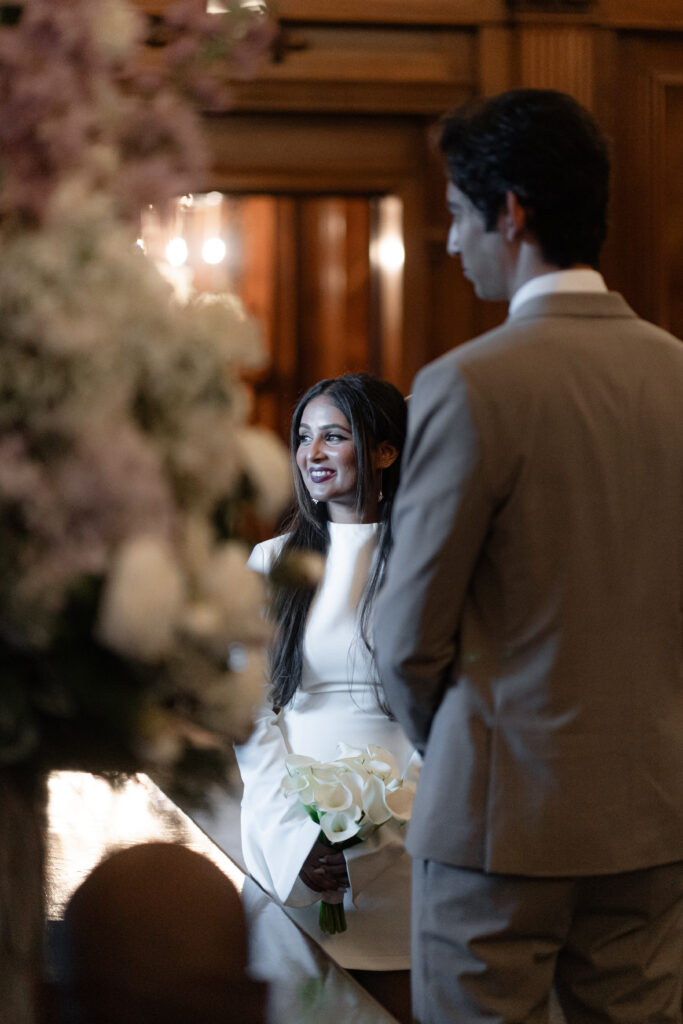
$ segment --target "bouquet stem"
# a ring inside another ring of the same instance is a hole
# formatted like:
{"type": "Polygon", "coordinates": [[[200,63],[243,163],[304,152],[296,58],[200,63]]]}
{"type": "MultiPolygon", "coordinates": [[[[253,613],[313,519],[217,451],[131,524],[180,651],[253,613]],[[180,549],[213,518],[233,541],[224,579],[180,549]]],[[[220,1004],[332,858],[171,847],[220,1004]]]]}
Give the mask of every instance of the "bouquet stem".
{"type": "Polygon", "coordinates": [[[319,917],[319,925],[321,930],[327,934],[334,934],[344,932],[347,928],[345,912],[343,902],[327,902],[323,899],[320,904],[319,917]]]}

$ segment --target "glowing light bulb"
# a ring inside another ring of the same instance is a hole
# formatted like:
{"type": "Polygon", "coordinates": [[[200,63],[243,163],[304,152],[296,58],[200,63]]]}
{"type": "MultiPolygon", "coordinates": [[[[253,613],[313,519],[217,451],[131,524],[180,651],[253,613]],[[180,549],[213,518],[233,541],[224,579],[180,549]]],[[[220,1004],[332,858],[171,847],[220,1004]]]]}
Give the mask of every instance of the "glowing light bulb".
{"type": "Polygon", "coordinates": [[[188,250],[186,242],[182,237],[176,236],[169,241],[165,249],[166,260],[171,266],[178,267],[182,266],[186,262],[188,255],[188,250]]]}
{"type": "Polygon", "coordinates": [[[226,254],[226,246],[224,241],[218,237],[210,237],[205,240],[202,249],[202,258],[206,263],[214,265],[223,261],[226,254]]]}
{"type": "Polygon", "coordinates": [[[395,271],[399,270],[403,267],[405,260],[405,251],[404,246],[400,238],[394,235],[388,235],[380,240],[377,251],[378,261],[385,270],[390,271],[395,271]]]}

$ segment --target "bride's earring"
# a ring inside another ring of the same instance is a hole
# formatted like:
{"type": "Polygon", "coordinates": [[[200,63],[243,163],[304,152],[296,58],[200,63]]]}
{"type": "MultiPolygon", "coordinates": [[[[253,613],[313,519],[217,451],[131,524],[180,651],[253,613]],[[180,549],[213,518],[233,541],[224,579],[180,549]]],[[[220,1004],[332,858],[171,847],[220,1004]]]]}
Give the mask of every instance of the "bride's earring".
{"type": "Polygon", "coordinates": [[[383,470],[380,469],[380,479],[378,497],[378,503],[381,503],[384,497],[382,489],[382,478],[383,470]]]}

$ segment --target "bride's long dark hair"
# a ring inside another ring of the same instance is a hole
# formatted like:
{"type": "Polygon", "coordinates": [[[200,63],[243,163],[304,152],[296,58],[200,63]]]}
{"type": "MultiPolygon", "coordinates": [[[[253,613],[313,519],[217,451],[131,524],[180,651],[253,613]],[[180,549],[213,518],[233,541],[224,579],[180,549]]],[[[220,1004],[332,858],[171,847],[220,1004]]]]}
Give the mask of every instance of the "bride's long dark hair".
{"type": "MultiPolygon", "coordinates": [[[[316,503],[311,499],[296,463],[300,425],[304,409],[312,400],[323,395],[344,414],[350,424],[357,463],[356,508],[360,515],[377,499],[377,474],[373,464],[373,453],[382,442],[389,442],[400,454],[392,465],[382,470],[381,487],[383,498],[379,505],[378,550],[360,605],[360,631],[368,650],[372,653],[369,631],[369,618],[373,600],[382,580],[391,544],[391,513],[400,475],[400,456],[405,440],[407,415],[404,397],[392,384],[365,373],[359,373],[321,380],[310,388],[299,401],[292,419],[290,437],[290,453],[295,484],[296,505],[285,527],[286,537],[279,559],[296,550],[311,550],[325,554],[329,546],[327,505],[323,502],[316,503]]],[[[273,604],[273,614],[277,627],[271,654],[271,699],[274,706],[283,707],[291,701],[301,681],[303,662],[303,633],[315,589],[311,588],[277,588],[273,604]]],[[[385,711],[387,707],[379,684],[377,698],[385,711]]]]}

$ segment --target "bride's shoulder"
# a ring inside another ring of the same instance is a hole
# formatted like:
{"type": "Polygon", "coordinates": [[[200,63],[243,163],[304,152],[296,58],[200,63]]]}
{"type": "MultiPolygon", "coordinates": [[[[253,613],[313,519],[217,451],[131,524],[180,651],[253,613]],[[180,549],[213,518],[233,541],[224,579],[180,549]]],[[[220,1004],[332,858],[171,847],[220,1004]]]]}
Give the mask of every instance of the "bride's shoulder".
{"type": "Polygon", "coordinates": [[[279,536],[269,539],[258,544],[253,548],[247,563],[250,568],[265,574],[268,573],[279,556],[287,538],[288,534],[284,534],[279,536]]]}

